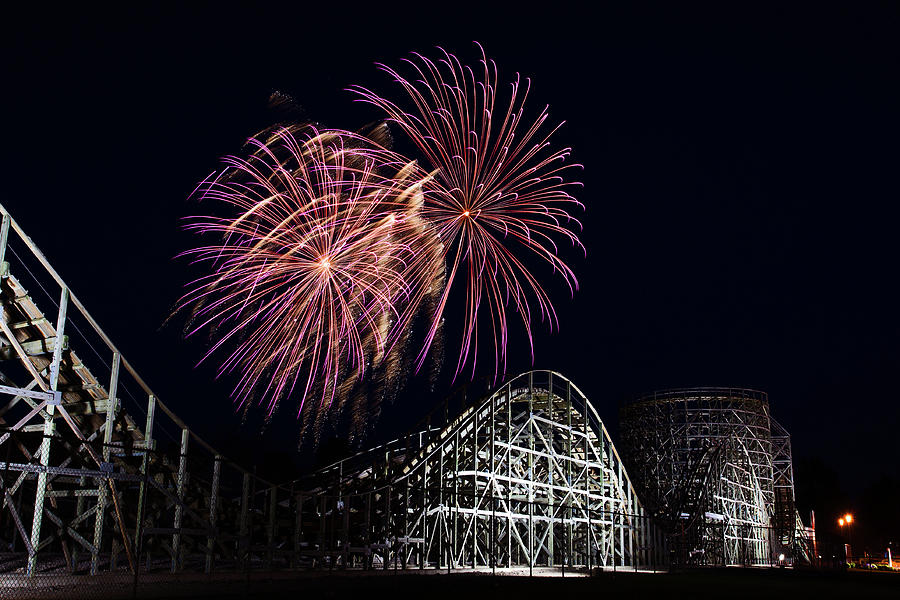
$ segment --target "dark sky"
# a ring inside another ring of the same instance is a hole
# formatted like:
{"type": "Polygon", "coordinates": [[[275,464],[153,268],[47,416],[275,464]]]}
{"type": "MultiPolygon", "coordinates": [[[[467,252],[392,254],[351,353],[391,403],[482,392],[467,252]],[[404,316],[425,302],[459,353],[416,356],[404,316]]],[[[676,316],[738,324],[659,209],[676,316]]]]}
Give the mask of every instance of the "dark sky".
{"type": "MultiPolygon", "coordinates": [[[[561,370],[585,391],[614,431],[619,403],[659,388],[706,385],[748,386],[768,391],[774,414],[793,434],[795,458],[817,457],[832,467],[851,497],[884,474],[896,477],[900,420],[900,318],[897,277],[898,176],[900,4],[849,3],[678,9],[648,5],[550,13],[511,8],[487,12],[445,3],[446,14],[374,3],[365,11],[339,6],[332,12],[197,5],[189,8],[57,12],[48,8],[6,19],[3,25],[3,203],[22,224],[153,388],[200,434],[215,442],[235,435],[258,448],[292,450],[290,415],[281,429],[259,437],[232,414],[225,384],[213,382],[211,368],[193,369],[202,348],[180,341],[177,328],[160,328],[187,277],[187,268],[172,257],[192,243],[179,229],[179,218],[193,212],[185,198],[225,153],[237,152],[246,137],[268,124],[267,96],[276,89],[292,94],[312,118],[334,127],[353,129],[378,118],[376,111],[354,102],[344,88],[356,82],[385,90],[389,82],[371,65],[441,45],[473,61],[478,39],[509,79],[516,70],[534,78],[533,107],[550,103],[552,117],[568,121],[558,138],[584,166],[584,241],[589,255],[567,254],[582,286],[572,301],[561,287],[554,288],[562,332],[538,334],[535,367],[561,370]]],[[[398,401],[405,412],[425,412],[440,396],[408,393],[398,401]]],[[[510,373],[528,369],[528,354],[514,347],[510,373]]]]}

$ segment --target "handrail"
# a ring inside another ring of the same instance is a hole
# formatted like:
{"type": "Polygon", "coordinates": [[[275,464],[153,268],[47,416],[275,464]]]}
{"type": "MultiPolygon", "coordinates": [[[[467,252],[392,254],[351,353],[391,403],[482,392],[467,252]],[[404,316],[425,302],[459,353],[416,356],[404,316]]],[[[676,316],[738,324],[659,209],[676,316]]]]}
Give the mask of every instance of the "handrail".
{"type": "MultiPolygon", "coordinates": [[[[192,431],[186,423],[155,394],[100,326],[77,296],[52,266],[46,257],[4,206],[0,203],[0,214],[9,220],[9,224],[35,257],[61,288],[69,289],[69,302],[74,305],[91,326],[96,334],[103,340],[109,350],[120,355],[121,363],[146,394],[155,398],[157,408],[162,410],[179,428],[188,430],[190,437],[202,447],[214,455],[222,457],[224,461],[241,473],[248,474],[269,486],[277,486],[266,480],[228,458],[192,431]]],[[[285,484],[277,484],[279,488],[285,484]]]]}

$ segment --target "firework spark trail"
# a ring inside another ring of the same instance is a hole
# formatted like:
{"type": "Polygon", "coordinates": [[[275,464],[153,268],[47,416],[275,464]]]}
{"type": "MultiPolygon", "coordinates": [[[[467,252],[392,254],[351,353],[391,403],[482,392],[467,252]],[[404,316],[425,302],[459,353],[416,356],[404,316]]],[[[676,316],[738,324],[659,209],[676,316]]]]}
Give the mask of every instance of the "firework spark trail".
{"type": "Polygon", "coordinates": [[[549,296],[520,257],[522,249],[551,265],[575,293],[578,283],[572,270],[558,257],[556,239],[562,239],[585,250],[573,228],[580,229],[581,223],[568,212],[574,207],[585,208],[567,191],[578,184],[563,177],[579,165],[565,163],[571,149],[551,149],[550,137],[561,127],[544,128],[549,112],[546,106],[532,123],[525,119],[524,108],[531,82],[526,78],[524,89],[518,74],[512,85],[507,107],[497,103],[498,69],[479,46],[482,54],[480,75],[441,48],[442,56],[437,62],[417,53],[404,61],[414,75],[407,77],[387,65],[378,65],[402,87],[413,107],[409,110],[361,86],[350,87],[362,100],[378,107],[411,138],[436,174],[424,181],[425,200],[421,215],[434,226],[443,245],[443,258],[451,266],[416,366],[420,369],[437,332],[454,281],[461,278],[466,297],[463,339],[455,374],[459,374],[471,360],[473,375],[477,355],[479,310],[489,313],[494,342],[495,378],[506,371],[507,307],[511,304],[522,318],[533,356],[531,297],[536,303],[542,320],[547,319],[552,327],[559,323],[549,296]]]}
{"type": "Polygon", "coordinates": [[[270,418],[279,402],[299,388],[299,415],[317,437],[325,417],[350,405],[359,431],[365,427],[365,410],[378,410],[359,393],[357,383],[377,368],[380,392],[397,387],[416,315],[426,311],[431,319],[415,364],[419,371],[431,349],[440,347],[439,335],[453,284],[465,295],[463,333],[454,378],[471,363],[473,376],[478,353],[480,316],[489,320],[494,349],[495,379],[506,371],[509,311],[519,312],[533,354],[532,304],[553,329],[559,322],[548,294],[531,270],[533,261],[549,264],[574,293],[578,281],[559,255],[557,240],[585,249],[574,232],[582,226],[569,212],[583,207],[568,191],[579,183],[568,180],[570,148],[554,149],[550,140],[562,124],[549,128],[547,106],[531,121],[523,111],[531,83],[516,76],[506,100],[498,99],[498,69],[482,52],[479,74],[442,49],[437,62],[417,53],[404,62],[413,74],[407,78],[389,66],[379,65],[402,87],[412,107],[407,109],[362,87],[352,87],[362,100],[378,107],[415,143],[425,160],[425,167],[391,150],[386,126],[376,127],[364,135],[336,130],[317,131],[308,125],[272,128],[251,139],[248,158],[226,157],[223,169],[207,177],[198,188],[199,197],[230,209],[230,217],[193,217],[187,228],[215,238],[214,243],[184,253],[211,266],[211,273],[191,283],[177,310],[192,307],[194,324],[188,336],[209,327],[218,338],[202,360],[222,351],[226,354],[218,373],[239,372],[232,398],[243,408],[256,396],[270,418]],[[319,404],[303,403],[318,394],[319,404]]]}
{"type": "Polygon", "coordinates": [[[418,228],[405,202],[417,184],[402,177],[384,178],[354,151],[354,136],[345,132],[305,132],[299,140],[290,129],[279,129],[266,140],[250,139],[255,150],[248,159],[227,157],[224,169],[199,187],[200,199],[218,201],[238,214],[237,218],[193,217],[186,228],[215,237],[215,243],[185,252],[199,262],[210,262],[212,273],[193,282],[179,303],[180,308],[194,307],[194,324],[188,335],[213,326],[219,337],[202,360],[219,351],[230,352],[219,368],[219,373],[240,372],[232,397],[242,407],[258,392],[270,418],[279,401],[291,393],[304,373],[300,408],[315,389],[320,391],[320,406],[329,407],[347,376],[362,378],[372,356],[379,361],[396,334],[386,323],[398,320],[395,306],[410,296],[411,290],[404,278],[421,244],[418,228]]]}

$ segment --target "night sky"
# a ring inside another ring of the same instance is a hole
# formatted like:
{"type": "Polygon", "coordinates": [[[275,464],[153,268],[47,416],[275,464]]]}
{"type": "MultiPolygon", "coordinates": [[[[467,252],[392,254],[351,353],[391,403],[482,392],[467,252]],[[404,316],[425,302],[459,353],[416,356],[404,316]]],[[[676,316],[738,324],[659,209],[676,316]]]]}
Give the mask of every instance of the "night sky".
{"type": "MultiPolygon", "coordinates": [[[[197,210],[186,198],[222,155],[238,152],[244,139],[273,121],[265,102],[274,89],[293,95],[311,118],[331,127],[355,129],[379,118],[377,110],[355,102],[345,87],[359,83],[384,92],[392,85],[371,63],[394,63],[411,51],[429,52],[438,44],[474,63],[477,39],[498,63],[504,80],[519,72],[534,79],[532,109],[549,102],[552,118],[567,121],[556,142],[574,148],[574,159],[583,164],[584,240],[588,255],[564,251],[582,286],[573,300],[550,272],[537,272],[550,286],[560,314],[560,333],[537,327],[535,366],[564,372],[590,397],[615,433],[620,403],[660,388],[715,385],[752,387],[768,392],[775,417],[792,433],[797,477],[832,477],[852,502],[898,478],[900,338],[897,273],[898,184],[900,3],[858,3],[678,9],[656,6],[534,13],[518,8],[487,13],[448,4],[446,14],[397,7],[321,12],[200,5],[184,8],[60,13],[49,8],[3,20],[3,183],[0,198],[161,398],[202,436],[251,462],[297,452],[290,410],[262,436],[232,412],[227,381],[214,382],[212,366],[194,368],[204,345],[181,341],[179,326],[161,327],[190,273],[185,263],[172,258],[194,241],[180,230],[179,219],[197,210]]],[[[448,391],[458,329],[448,322],[448,361],[433,395],[412,384],[394,407],[404,414],[422,415],[448,391]]],[[[517,336],[508,372],[528,370],[529,354],[517,336]]],[[[385,417],[382,435],[399,432],[398,422],[385,417]]],[[[492,375],[490,359],[480,365],[477,376],[492,375]]]]}

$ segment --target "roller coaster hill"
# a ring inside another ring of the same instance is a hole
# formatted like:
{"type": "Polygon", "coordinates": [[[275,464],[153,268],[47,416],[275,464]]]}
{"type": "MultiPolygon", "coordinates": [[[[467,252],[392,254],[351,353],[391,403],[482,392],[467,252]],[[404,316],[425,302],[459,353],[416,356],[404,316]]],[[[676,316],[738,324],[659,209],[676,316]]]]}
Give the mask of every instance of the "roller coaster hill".
{"type": "MultiPolygon", "coordinates": [[[[202,440],[150,388],[18,224],[0,206],[0,295],[3,305],[0,327],[0,474],[3,502],[0,512],[0,596],[19,595],[61,582],[120,578],[133,583],[194,573],[206,576],[294,569],[506,569],[511,571],[616,569],[659,570],[674,564],[775,564],[783,552],[789,564],[807,559],[796,518],[793,529],[774,500],[785,494],[786,481],[754,466],[756,448],[748,443],[692,446],[690,451],[660,451],[651,467],[650,451],[630,437],[636,463],[619,455],[593,405],[570,380],[555,372],[533,371],[511,379],[487,397],[471,402],[457,396],[444,401],[411,433],[289,483],[276,483],[256,476],[202,440]],[[677,492],[681,504],[662,502],[659,486],[686,477],[707,492],[677,492]],[[717,478],[739,488],[748,511],[720,507],[731,499],[706,485],[717,478]],[[667,480],[657,466],[672,458],[680,461],[667,480]],[[712,520],[720,525],[701,528],[682,527],[712,520]]],[[[772,449],[772,468],[785,468],[784,454],[772,449]]],[[[764,444],[784,442],[774,428],[764,444]]]]}

